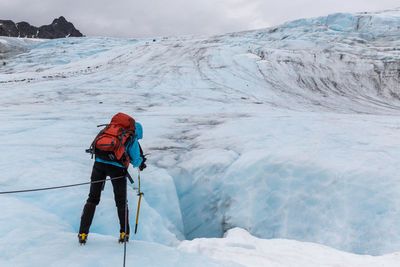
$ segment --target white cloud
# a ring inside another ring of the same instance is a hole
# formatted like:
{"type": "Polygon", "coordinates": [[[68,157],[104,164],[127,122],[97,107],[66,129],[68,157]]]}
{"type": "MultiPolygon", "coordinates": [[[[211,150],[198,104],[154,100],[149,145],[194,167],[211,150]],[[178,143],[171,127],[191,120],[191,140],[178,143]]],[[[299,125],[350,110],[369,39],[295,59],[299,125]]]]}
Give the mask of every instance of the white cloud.
{"type": "Polygon", "coordinates": [[[326,0],[322,1],[312,0],[199,0],[171,0],[167,1],[155,0],[140,1],[136,0],[121,0],[117,1],[101,0],[84,0],[73,2],[69,0],[0,0],[0,19],[11,19],[17,22],[24,20],[36,26],[50,24],[53,19],[62,15],[72,22],[83,33],[87,35],[101,35],[121,37],[145,37],[186,34],[214,34],[260,28],[276,25],[292,19],[325,15],[336,12],[351,12],[381,10],[400,6],[399,0],[326,0]]]}

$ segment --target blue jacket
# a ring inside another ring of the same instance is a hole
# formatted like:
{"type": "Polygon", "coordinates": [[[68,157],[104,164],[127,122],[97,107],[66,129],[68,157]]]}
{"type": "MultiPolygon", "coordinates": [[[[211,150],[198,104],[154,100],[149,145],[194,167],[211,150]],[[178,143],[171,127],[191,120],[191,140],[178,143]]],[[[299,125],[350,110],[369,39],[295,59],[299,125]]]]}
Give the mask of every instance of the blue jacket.
{"type": "MultiPolygon", "coordinates": [[[[130,159],[130,163],[135,167],[139,167],[143,160],[141,156],[140,151],[138,140],[143,138],[143,129],[141,124],[137,122],[135,124],[136,131],[135,129],[136,138],[135,138],[128,144],[126,148],[128,155],[130,159]]],[[[125,167],[115,162],[107,161],[100,159],[96,157],[95,161],[99,162],[113,165],[124,168],[125,167]]]]}

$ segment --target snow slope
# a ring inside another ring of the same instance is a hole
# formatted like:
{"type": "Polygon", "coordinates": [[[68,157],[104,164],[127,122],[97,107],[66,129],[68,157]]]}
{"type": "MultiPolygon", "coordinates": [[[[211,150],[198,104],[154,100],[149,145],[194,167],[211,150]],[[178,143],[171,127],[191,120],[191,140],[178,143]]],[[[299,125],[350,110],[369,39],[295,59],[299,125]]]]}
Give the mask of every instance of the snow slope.
{"type": "MultiPolygon", "coordinates": [[[[274,28],[215,36],[185,36],[148,39],[121,39],[98,37],[57,39],[32,43],[26,39],[0,38],[0,44],[11,52],[3,53],[0,66],[0,144],[3,149],[0,158],[0,191],[86,182],[90,176],[92,160],[84,151],[98,130],[95,126],[107,122],[117,111],[133,115],[144,127],[143,147],[149,154],[149,168],[142,173],[144,197],[141,209],[139,231],[129,246],[128,262],[139,262],[143,265],[187,266],[189,262],[197,265],[294,266],[374,266],[378,264],[394,266],[399,257],[396,253],[381,257],[359,256],[330,249],[322,245],[358,254],[381,255],[400,251],[400,182],[397,176],[400,157],[399,149],[400,10],[363,14],[335,14],[325,17],[293,21],[274,28]],[[235,228],[221,239],[228,230],[237,227],[245,229],[254,236],[235,228]],[[262,240],[257,238],[281,238],[298,240],[262,240]],[[327,256],[316,259],[315,253],[327,256]]],[[[121,247],[116,242],[118,227],[111,185],[107,183],[92,226],[88,245],[82,249],[75,242],[80,214],[88,192],[88,186],[16,195],[0,195],[0,242],[3,248],[0,252],[0,265],[39,266],[49,262],[56,266],[110,266],[121,260],[121,247]]],[[[135,218],[137,198],[135,190],[128,191],[132,222],[135,218]]]]}

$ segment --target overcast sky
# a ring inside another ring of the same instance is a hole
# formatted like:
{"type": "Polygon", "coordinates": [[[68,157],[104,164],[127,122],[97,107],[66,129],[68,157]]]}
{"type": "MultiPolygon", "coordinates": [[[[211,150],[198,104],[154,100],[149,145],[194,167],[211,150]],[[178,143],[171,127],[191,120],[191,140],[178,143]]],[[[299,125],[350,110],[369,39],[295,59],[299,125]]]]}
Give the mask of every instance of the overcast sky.
{"type": "Polygon", "coordinates": [[[400,0],[163,0],[81,0],[77,1],[69,0],[0,0],[0,19],[10,19],[15,22],[26,21],[35,26],[39,26],[51,23],[53,19],[62,15],[84,34],[88,36],[141,37],[149,37],[191,34],[216,34],[268,27],[278,25],[286,21],[301,18],[321,16],[337,12],[356,12],[385,10],[400,7],[400,0]]]}

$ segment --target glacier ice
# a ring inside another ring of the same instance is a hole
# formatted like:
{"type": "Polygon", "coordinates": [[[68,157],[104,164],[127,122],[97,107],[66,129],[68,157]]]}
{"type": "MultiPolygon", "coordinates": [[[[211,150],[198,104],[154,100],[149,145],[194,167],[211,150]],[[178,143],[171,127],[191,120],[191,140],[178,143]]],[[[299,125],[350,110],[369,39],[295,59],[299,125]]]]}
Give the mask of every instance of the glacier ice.
{"type": "MultiPolygon", "coordinates": [[[[222,237],[229,229],[240,227],[261,238],[285,238],[318,243],[355,253],[379,255],[400,250],[398,165],[400,93],[399,89],[399,10],[378,13],[356,14],[336,14],[325,17],[293,21],[273,28],[214,36],[186,36],[162,38],[156,42],[146,39],[123,39],[96,37],[31,42],[8,38],[0,38],[2,47],[18,47],[18,55],[5,57],[6,65],[0,67],[0,120],[1,126],[0,185],[2,190],[33,188],[87,181],[92,161],[83,151],[97,132],[96,125],[107,122],[114,113],[121,112],[131,114],[144,125],[145,133],[143,147],[149,155],[149,168],[142,174],[144,195],[137,239],[150,250],[156,245],[162,255],[183,240],[201,237],[222,237]]],[[[38,261],[34,246],[49,246],[35,240],[47,236],[47,232],[57,232],[57,240],[69,240],[58,244],[60,250],[76,237],[80,213],[87,195],[88,187],[67,190],[26,194],[9,197],[1,196],[2,213],[0,242],[7,244],[14,236],[6,233],[27,232],[26,237],[0,254],[1,261],[21,262],[15,258],[26,243],[29,247],[26,257],[38,261]]],[[[95,217],[91,235],[93,246],[100,247],[111,240],[118,230],[111,188],[107,184],[95,217]]],[[[129,189],[129,203],[133,222],[137,201],[136,191],[129,189]]],[[[187,257],[173,250],[178,260],[187,257]]]]}

